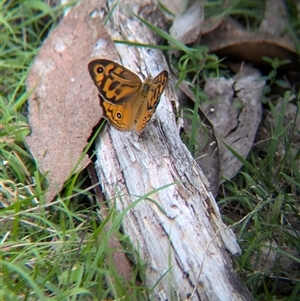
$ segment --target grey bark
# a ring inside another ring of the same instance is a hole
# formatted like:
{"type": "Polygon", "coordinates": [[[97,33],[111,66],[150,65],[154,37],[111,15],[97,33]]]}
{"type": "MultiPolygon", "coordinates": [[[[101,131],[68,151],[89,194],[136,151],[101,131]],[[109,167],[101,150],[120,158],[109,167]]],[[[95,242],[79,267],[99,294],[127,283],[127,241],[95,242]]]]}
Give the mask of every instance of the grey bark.
{"type": "MultiPolygon", "coordinates": [[[[120,212],[142,196],[142,200],[125,215],[123,222],[123,229],[146,263],[146,284],[152,288],[162,276],[162,278],[154,289],[153,296],[154,300],[191,300],[252,300],[251,295],[233,270],[230,254],[238,254],[240,250],[233,232],[225,226],[221,219],[217,205],[208,187],[209,186],[200,168],[180,138],[173,111],[174,104],[177,100],[174,91],[174,83],[169,81],[156,112],[143,132],[139,136],[133,132],[121,132],[109,126],[100,135],[97,144],[97,156],[96,169],[105,195],[120,212]]],[[[124,40],[155,44],[155,37],[146,26],[142,25],[132,12],[148,20],[152,16],[157,16],[156,5],[149,1],[119,1],[105,27],[113,39],[124,40]]],[[[143,79],[147,76],[154,76],[168,67],[164,57],[160,51],[146,48],[115,44],[121,60],[118,62],[135,72],[143,79]]]]}

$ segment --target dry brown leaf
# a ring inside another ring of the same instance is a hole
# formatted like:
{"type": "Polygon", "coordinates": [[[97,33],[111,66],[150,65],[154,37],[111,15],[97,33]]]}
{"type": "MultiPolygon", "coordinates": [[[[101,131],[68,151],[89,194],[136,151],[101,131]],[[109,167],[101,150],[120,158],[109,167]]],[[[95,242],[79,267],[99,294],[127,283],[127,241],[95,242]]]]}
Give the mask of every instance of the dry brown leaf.
{"type": "Polygon", "coordinates": [[[280,60],[289,59],[291,63],[283,66],[294,70],[300,70],[300,65],[298,57],[296,53],[292,38],[272,36],[272,35],[264,33],[263,34],[259,33],[258,34],[250,32],[243,28],[240,23],[230,18],[226,18],[217,29],[210,33],[201,37],[201,45],[207,46],[211,52],[215,53],[221,57],[225,57],[237,61],[246,61],[258,66],[269,65],[261,58],[265,56],[272,58],[277,58],[280,60]]]}
{"type": "Polygon", "coordinates": [[[160,3],[165,7],[174,15],[178,15],[182,13],[186,8],[188,4],[189,0],[161,0],[160,3]]]}
{"type": "MultiPolygon", "coordinates": [[[[220,175],[230,179],[235,176],[243,164],[225,147],[224,142],[230,146],[245,159],[252,147],[256,132],[261,120],[261,98],[264,85],[264,82],[256,82],[260,75],[254,68],[246,67],[243,71],[239,73],[232,79],[218,78],[212,78],[207,80],[204,90],[207,96],[207,101],[201,104],[199,110],[199,114],[205,126],[205,131],[200,129],[197,134],[197,141],[200,146],[196,151],[195,156],[204,173],[208,179],[210,184],[210,188],[214,195],[217,195],[219,184],[220,175]]],[[[195,102],[195,97],[189,90],[186,84],[182,83],[180,86],[181,90],[191,99],[195,102]]],[[[189,132],[190,126],[189,121],[185,119],[184,126],[185,130],[189,132]]]]}
{"type": "MultiPolygon", "coordinates": [[[[286,28],[286,24],[289,22],[285,12],[286,8],[286,2],[283,0],[267,0],[266,2],[265,11],[265,15],[264,19],[261,24],[259,31],[260,33],[264,33],[269,34],[273,36],[278,36],[280,33],[281,37],[284,33],[286,28]]],[[[288,40],[289,38],[288,30],[285,34],[285,35],[288,40]]]]}
{"type": "Polygon", "coordinates": [[[207,102],[200,106],[213,125],[215,134],[219,140],[219,147],[221,167],[221,176],[231,179],[241,168],[242,164],[225,146],[222,142],[227,144],[243,157],[246,158],[252,147],[256,132],[261,120],[262,109],[261,108],[261,98],[265,82],[257,81],[260,75],[259,72],[251,68],[245,68],[242,72],[238,73],[233,79],[217,78],[207,80],[204,91],[207,95],[207,102]]]}
{"type": "Polygon", "coordinates": [[[50,35],[44,43],[32,66],[26,82],[27,90],[31,94],[28,101],[29,105],[29,121],[32,131],[31,135],[26,139],[29,149],[37,161],[40,171],[45,174],[49,184],[49,188],[46,197],[46,203],[50,202],[61,189],[63,184],[75,168],[80,171],[89,161],[87,157],[79,161],[94,126],[98,123],[102,116],[96,89],[88,73],[87,64],[91,58],[94,47],[98,39],[99,55],[103,52],[104,57],[113,56],[113,44],[102,25],[100,18],[91,18],[90,15],[96,7],[100,7],[101,2],[96,0],[82,2],[73,8],[50,35]]]}
{"type": "Polygon", "coordinates": [[[172,27],[170,28],[170,32],[171,36],[185,44],[190,44],[196,42],[199,38],[201,30],[201,25],[204,19],[204,8],[203,10],[204,5],[203,1],[193,1],[185,12],[176,16],[173,23],[172,27]]]}

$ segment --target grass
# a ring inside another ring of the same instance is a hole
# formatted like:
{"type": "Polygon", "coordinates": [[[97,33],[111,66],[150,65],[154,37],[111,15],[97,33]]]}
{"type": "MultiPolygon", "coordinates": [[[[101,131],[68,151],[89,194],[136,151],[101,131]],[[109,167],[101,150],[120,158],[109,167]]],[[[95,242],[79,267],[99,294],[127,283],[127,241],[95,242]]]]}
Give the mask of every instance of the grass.
{"type": "MultiPolygon", "coordinates": [[[[146,290],[141,285],[136,287],[134,279],[129,283],[116,274],[111,262],[105,259],[111,255],[112,251],[108,244],[109,237],[119,233],[120,219],[113,209],[101,222],[92,202],[83,207],[82,202],[89,200],[89,193],[80,188],[85,179],[84,175],[74,175],[64,192],[55,202],[45,206],[43,198],[46,186],[43,176],[39,173],[37,164],[27,150],[24,139],[30,132],[26,116],[26,101],[28,96],[25,90],[25,82],[31,62],[37,53],[42,41],[56,24],[63,11],[63,7],[50,8],[44,1],[2,1],[1,20],[1,93],[0,97],[1,113],[1,184],[0,215],[1,230],[0,273],[1,281],[0,292],[1,300],[46,300],[50,299],[63,300],[81,299],[96,300],[110,298],[112,294],[123,295],[129,285],[133,288],[132,293],[128,294],[130,300],[142,300],[146,290]],[[110,232],[102,231],[107,222],[112,224],[110,232]],[[107,285],[108,281],[115,284],[110,289],[107,285]],[[74,199],[74,193],[80,193],[74,199]],[[78,178],[74,185],[73,178],[78,178]]],[[[139,268],[138,263],[132,274],[137,277],[139,268]]]]}
{"type": "MultiPolygon", "coordinates": [[[[25,81],[31,63],[44,39],[56,25],[63,11],[63,6],[52,8],[42,1],[2,1],[0,57],[1,67],[0,105],[1,109],[1,180],[0,221],[1,225],[0,274],[1,279],[0,296],[5,300],[67,300],[99,300],[124,295],[128,286],[133,289],[127,296],[127,300],[146,300],[151,293],[143,284],[143,264],[133,250],[127,250],[136,263],[133,273],[133,279],[128,283],[117,274],[113,263],[107,259],[113,255],[108,243],[112,235],[118,235],[122,216],[127,212],[117,213],[113,207],[101,221],[91,200],[90,192],[81,187],[87,178],[83,172],[69,179],[69,185],[55,202],[45,205],[42,198],[46,188],[45,180],[38,170],[38,166],[27,149],[23,139],[31,132],[26,117],[26,101],[28,96],[25,90],[25,81]],[[108,223],[110,231],[104,231],[108,223]]],[[[256,300],[298,300],[300,295],[299,255],[300,251],[299,229],[295,226],[299,221],[300,172],[297,166],[300,154],[298,150],[293,149],[293,134],[300,130],[295,127],[296,119],[286,123],[283,118],[292,92],[285,83],[277,79],[277,67],[286,62],[267,60],[273,68],[265,77],[269,84],[265,94],[264,106],[273,116],[276,123],[263,145],[257,144],[246,159],[241,159],[243,167],[236,177],[223,183],[219,193],[218,200],[224,219],[235,231],[243,252],[235,261],[235,266],[256,300]],[[274,109],[274,88],[277,84],[285,89],[281,110],[274,109]]],[[[193,110],[186,110],[193,126],[186,142],[191,152],[198,143],[195,139],[199,124],[198,105],[205,97],[199,88],[208,77],[227,74],[219,58],[207,53],[206,48],[190,48],[160,32],[172,44],[172,48],[179,49],[182,54],[176,64],[179,81],[188,78],[195,84],[194,94],[197,100],[193,110]]],[[[247,24],[255,24],[256,16],[262,16],[261,4],[253,5],[247,24]]],[[[225,13],[246,15],[247,8],[236,6],[225,13]]],[[[215,7],[210,4],[206,11],[208,16],[213,15],[215,7]]],[[[296,102],[299,119],[300,97],[298,92],[296,102]]],[[[129,249],[130,245],[125,236],[121,238],[129,249]]],[[[295,28],[295,17],[293,16],[290,28],[295,28]]]]}
{"type": "Polygon", "coordinates": [[[283,123],[282,117],[285,112],[289,97],[287,92],[280,115],[274,111],[277,122],[276,126],[265,151],[267,155],[263,159],[256,148],[252,151],[247,160],[242,160],[244,165],[241,171],[234,180],[225,182],[223,186],[225,192],[220,200],[219,204],[223,211],[234,213],[240,221],[236,223],[232,219],[224,217],[229,224],[233,224],[241,246],[244,252],[237,260],[237,269],[242,273],[246,283],[257,300],[267,300],[281,296],[286,300],[297,300],[299,296],[299,272],[291,267],[300,265],[299,250],[300,242],[298,233],[294,222],[299,219],[299,201],[300,175],[296,163],[299,158],[299,151],[295,154],[291,147],[291,138],[296,129],[292,120],[286,127],[283,123]],[[285,152],[279,159],[276,151],[279,141],[284,143],[285,152]]]}

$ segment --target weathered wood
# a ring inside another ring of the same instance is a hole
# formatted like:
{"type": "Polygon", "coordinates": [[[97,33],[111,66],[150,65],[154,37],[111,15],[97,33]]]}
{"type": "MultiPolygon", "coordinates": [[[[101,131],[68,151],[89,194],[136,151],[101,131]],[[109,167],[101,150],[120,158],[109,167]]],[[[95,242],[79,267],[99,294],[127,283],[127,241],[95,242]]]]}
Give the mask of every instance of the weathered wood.
{"type": "MultiPolygon", "coordinates": [[[[121,132],[109,126],[99,137],[97,144],[97,156],[96,169],[105,195],[121,211],[141,196],[145,196],[143,200],[127,213],[123,221],[123,229],[140,253],[141,257],[146,263],[146,284],[151,288],[164,275],[154,289],[154,300],[184,300],[192,293],[190,300],[251,300],[251,295],[234,272],[229,254],[237,254],[240,250],[233,232],[225,227],[221,219],[218,208],[201,170],[180,138],[171,103],[176,101],[173,84],[170,80],[155,114],[140,136],[132,132],[121,132]],[[159,205],[164,211],[160,210],[159,205]]],[[[155,5],[150,1],[119,1],[105,27],[113,39],[134,41],[142,43],[156,43],[153,34],[131,12],[149,20],[149,16],[158,16],[155,5]]],[[[149,75],[154,76],[168,67],[163,55],[159,51],[116,44],[121,59],[121,63],[144,78],[149,75]]]]}

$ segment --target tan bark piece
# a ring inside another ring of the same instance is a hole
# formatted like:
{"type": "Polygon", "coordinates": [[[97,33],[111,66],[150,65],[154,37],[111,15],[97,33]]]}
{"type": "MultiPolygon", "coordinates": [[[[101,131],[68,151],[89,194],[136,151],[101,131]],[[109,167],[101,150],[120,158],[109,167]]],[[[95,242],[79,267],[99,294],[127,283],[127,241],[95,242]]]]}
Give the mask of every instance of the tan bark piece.
{"type": "MultiPolygon", "coordinates": [[[[86,67],[96,42],[107,44],[106,50],[110,49],[109,44],[112,44],[99,18],[93,18],[89,16],[97,5],[101,5],[100,1],[93,0],[82,2],[72,9],[69,13],[51,33],[44,43],[33,63],[26,82],[27,90],[30,94],[28,102],[29,106],[29,121],[31,128],[31,135],[27,137],[26,141],[32,154],[36,158],[40,171],[45,174],[49,184],[48,191],[46,195],[46,203],[50,202],[60,191],[64,182],[75,170],[79,170],[86,166],[89,161],[85,156],[80,162],[80,158],[94,127],[98,123],[102,116],[97,93],[91,80],[86,67]]],[[[108,52],[101,55],[105,56],[112,55],[112,49],[108,52]]]]}
{"type": "MultiPolygon", "coordinates": [[[[93,0],[86,0],[71,9],[67,15],[50,35],[43,45],[31,68],[27,81],[27,89],[32,92],[29,99],[29,119],[32,131],[31,135],[27,139],[27,143],[40,168],[41,172],[45,174],[49,184],[49,189],[45,199],[48,204],[60,191],[64,182],[71,175],[74,170],[83,168],[90,160],[86,157],[78,164],[80,158],[94,127],[102,117],[102,112],[100,108],[98,94],[88,72],[87,65],[89,61],[93,59],[92,54],[96,57],[118,60],[118,56],[113,43],[102,24],[103,20],[101,16],[103,1],[93,0]]],[[[132,276],[129,262],[124,253],[120,251],[122,246],[114,235],[110,238],[109,245],[114,251],[112,255],[118,274],[124,277],[129,281],[132,276]]]]}

